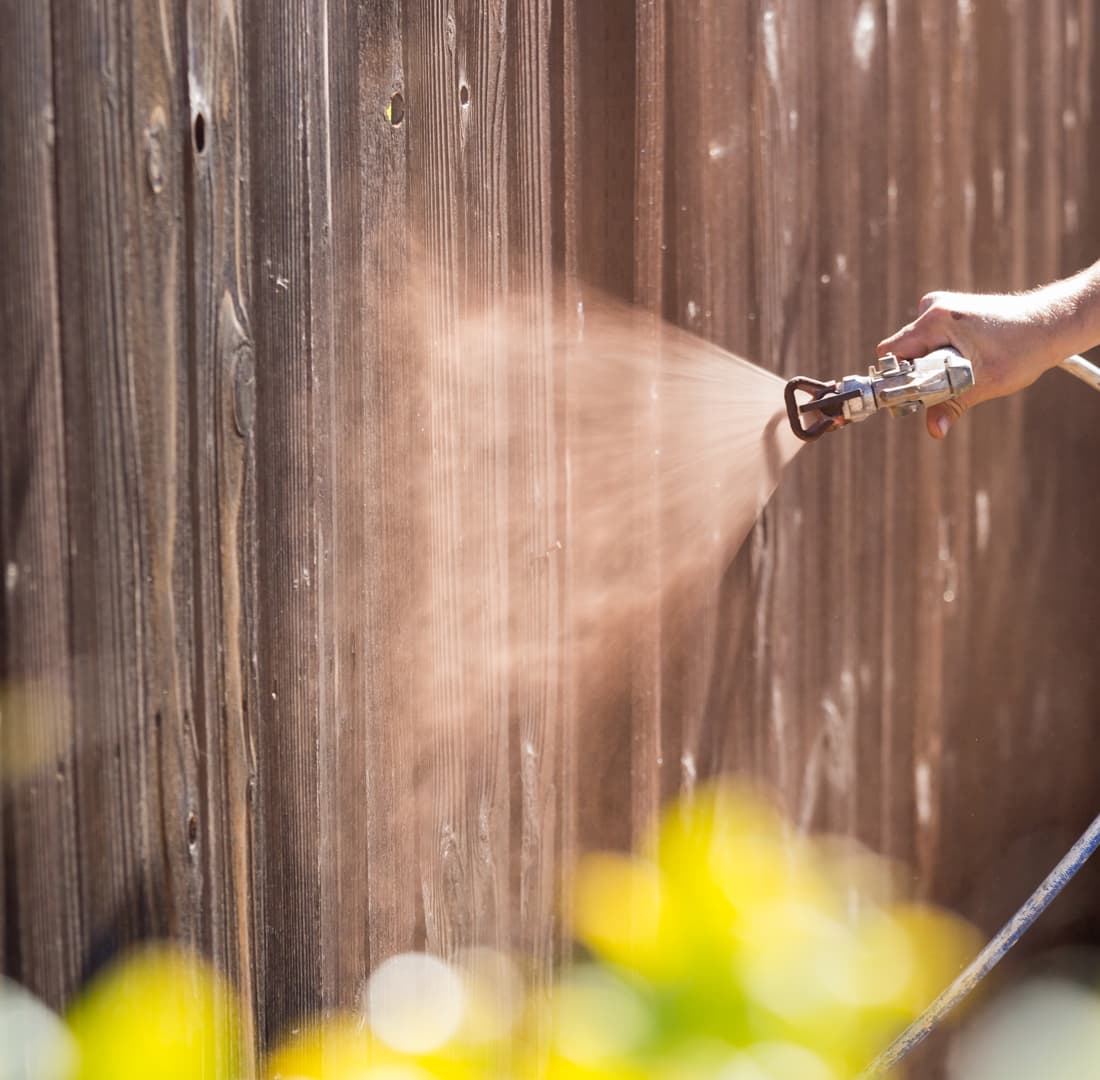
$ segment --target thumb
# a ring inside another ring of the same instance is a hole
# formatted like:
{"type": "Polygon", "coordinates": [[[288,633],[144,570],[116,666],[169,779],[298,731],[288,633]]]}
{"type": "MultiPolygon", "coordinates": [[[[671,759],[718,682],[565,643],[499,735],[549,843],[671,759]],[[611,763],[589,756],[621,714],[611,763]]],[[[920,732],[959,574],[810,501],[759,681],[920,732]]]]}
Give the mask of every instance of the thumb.
{"type": "Polygon", "coordinates": [[[934,439],[941,440],[946,437],[947,433],[967,408],[958,398],[932,406],[926,410],[926,423],[928,432],[934,439]]]}

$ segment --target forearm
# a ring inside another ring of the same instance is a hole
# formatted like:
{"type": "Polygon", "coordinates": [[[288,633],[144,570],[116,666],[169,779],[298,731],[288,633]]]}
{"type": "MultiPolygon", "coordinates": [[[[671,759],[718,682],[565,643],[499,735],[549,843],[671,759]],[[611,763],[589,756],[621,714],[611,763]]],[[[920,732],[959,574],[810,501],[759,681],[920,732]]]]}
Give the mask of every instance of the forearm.
{"type": "Polygon", "coordinates": [[[1047,325],[1057,344],[1057,352],[1060,358],[1088,350],[1100,344],[1100,260],[1068,278],[1053,282],[1038,289],[1033,293],[1046,314],[1047,325]]]}

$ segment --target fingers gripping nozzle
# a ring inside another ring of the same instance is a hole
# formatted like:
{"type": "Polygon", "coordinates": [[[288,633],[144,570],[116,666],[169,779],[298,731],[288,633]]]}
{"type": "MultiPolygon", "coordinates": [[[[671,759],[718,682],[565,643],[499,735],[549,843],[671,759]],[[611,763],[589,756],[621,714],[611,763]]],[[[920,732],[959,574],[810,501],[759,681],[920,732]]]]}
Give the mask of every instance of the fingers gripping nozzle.
{"type": "Polygon", "coordinates": [[[961,395],[974,385],[973,366],[956,349],[944,347],[918,359],[900,360],[891,354],[884,357],[867,374],[846,376],[833,382],[823,382],[803,377],[792,378],[785,386],[785,400],[789,421],[795,435],[805,441],[810,441],[847,424],[863,420],[883,408],[896,415],[906,415],[961,395]]]}

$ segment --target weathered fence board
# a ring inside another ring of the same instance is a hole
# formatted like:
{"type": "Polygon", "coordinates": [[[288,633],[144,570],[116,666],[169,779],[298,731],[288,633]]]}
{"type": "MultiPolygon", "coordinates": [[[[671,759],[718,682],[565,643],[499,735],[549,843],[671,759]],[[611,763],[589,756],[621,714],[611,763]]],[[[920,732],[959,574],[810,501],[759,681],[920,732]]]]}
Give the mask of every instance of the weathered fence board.
{"type": "Polygon", "coordinates": [[[253,280],[251,317],[256,356],[256,654],[257,856],[254,872],[259,891],[256,990],[265,1004],[261,1037],[268,1041],[293,1018],[317,1012],[323,1000],[330,892],[321,865],[333,824],[328,779],[334,764],[331,742],[335,728],[332,674],[334,597],[331,555],[333,536],[331,413],[333,366],[334,280],[332,262],[330,94],[326,5],[312,0],[296,0],[246,18],[246,86],[265,89],[248,97],[253,280]]]}
{"type": "Polygon", "coordinates": [[[84,956],[76,839],[77,796],[74,787],[72,668],[68,622],[70,582],[67,567],[70,547],[61,370],[61,330],[58,273],[54,87],[49,12],[39,6],[5,5],[3,13],[13,47],[26,63],[5,65],[0,77],[0,135],[10,147],[2,171],[5,208],[0,227],[10,280],[21,284],[0,293],[5,339],[3,408],[0,412],[0,541],[3,551],[5,589],[1,631],[4,713],[16,710],[24,716],[18,727],[6,722],[0,731],[0,754],[13,783],[5,784],[0,809],[3,842],[0,964],[4,970],[20,970],[26,985],[49,1002],[62,1002],[78,979],[84,956]],[[50,766],[36,776],[35,763],[47,760],[50,766]]]}
{"type": "MultiPolygon", "coordinates": [[[[186,307],[186,394],[189,441],[182,449],[190,479],[189,523],[197,572],[184,590],[196,654],[193,673],[198,781],[189,816],[189,863],[201,867],[202,945],[238,986],[250,1033],[256,1004],[253,979],[254,942],[264,930],[251,899],[256,836],[252,815],[257,777],[256,697],[256,468],[253,433],[256,408],[255,363],[250,321],[251,249],[247,197],[248,155],[242,13],[240,4],[189,4],[186,10],[186,47],[173,58],[173,74],[187,70],[187,99],[178,103],[186,138],[176,151],[187,155],[175,178],[189,207],[187,263],[178,301],[186,307]]],[[[171,214],[179,201],[153,180],[153,194],[171,214]]],[[[157,133],[160,144],[170,144],[169,131],[157,133]]]]}
{"type": "MultiPolygon", "coordinates": [[[[364,976],[391,954],[422,946],[450,956],[473,943],[520,949],[535,980],[547,982],[568,941],[567,868],[578,849],[636,843],[660,801],[728,768],[768,780],[801,825],[853,834],[910,865],[919,890],[992,927],[1093,813],[1100,675],[1094,662],[1097,404],[1057,374],[1018,398],[983,407],[938,446],[913,422],[878,421],[802,453],[732,564],[705,571],[689,616],[667,597],[657,452],[682,438],[640,375],[631,440],[649,505],[621,554],[638,586],[639,612],[604,666],[583,635],[584,595],[601,567],[584,546],[586,517],[602,492],[575,417],[560,405],[579,369],[563,362],[601,295],[626,300],[784,375],[855,372],[931,287],[1020,289],[1094,258],[1100,226],[1088,178],[1100,161],[1092,66],[1100,28],[1089,0],[935,2],[444,0],[192,0],[154,5],[98,0],[68,14],[56,4],[0,3],[13,46],[0,70],[0,342],[0,547],[5,579],[0,628],[0,967],[58,1007],[123,944],[164,935],[201,947],[239,986],[260,1049],[318,1010],[358,1007],[364,976]]],[[[1095,934],[1087,881],[1043,935],[1095,934]]]]}

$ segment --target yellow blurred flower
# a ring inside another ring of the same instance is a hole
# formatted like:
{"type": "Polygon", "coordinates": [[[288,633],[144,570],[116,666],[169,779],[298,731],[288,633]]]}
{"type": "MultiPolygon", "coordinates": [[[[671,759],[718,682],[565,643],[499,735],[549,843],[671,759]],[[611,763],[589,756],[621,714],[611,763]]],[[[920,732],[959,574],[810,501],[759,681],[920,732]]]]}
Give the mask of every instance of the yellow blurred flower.
{"type": "MultiPolygon", "coordinates": [[[[663,813],[641,855],[592,854],[579,861],[574,880],[575,933],[590,959],[566,968],[539,996],[529,997],[512,959],[489,949],[469,949],[448,962],[419,952],[394,956],[378,967],[363,986],[362,1014],[341,1013],[294,1030],[269,1055],[260,1074],[266,1080],[740,1080],[849,1080],[945,987],[979,946],[974,931],[962,921],[930,906],[897,902],[900,874],[854,841],[800,837],[769,802],[744,787],[716,783],[663,813]]],[[[139,951],[92,984],[68,1015],[81,1058],[79,1080],[205,1080],[242,1075],[234,997],[210,969],[191,955],[163,947],[139,951]]]]}
{"type": "Polygon", "coordinates": [[[235,996],[222,979],[201,959],[180,949],[159,945],[142,948],[128,955],[94,980],[71,1007],[66,1018],[78,1048],[79,1066],[76,1074],[79,1080],[221,1080],[234,1080],[240,1073],[239,1016],[235,996]]]}
{"type": "MultiPolygon", "coordinates": [[[[978,941],[964,922],[931,908],[893,903],[900,877],[895,867],[847,838],[800,838],[769,801],[745,786],[717,782],[664,812],[641,857],[590,855],[581,861],[575,879],[574,906],[577,937],[597,959],[635,981],[635,996],[649,1012],[647,1045],[602,1056],[598,1075],[628,1075],[636,1067],[657,1080],[712,1075],[728,1080],[794,1076],[839,1080],[853,1075],[936,995],[975,951],[978,941]]],[[[570,1039],[583,1047],[592,1041],[591,1022],[601,1030],[611,1023],[593,1000],[578,1012],[586,1021],[577,1027],[560,1026],[556,1053],[576,1066],[594,1067],[591,1053],[569,1051],[570,1039]]]]}
{"type": "Polygon", "coordinates": [[[323,1022],[307,1026],[294,1033],[272,1052],[265,1064],[262,1075],[267,1080],[471,1080],[484,1074],[480,1064],[463,1056],[462,1052],[441,1050],[432,1054],[408,1054],[394,1049],[372,1034],[360,1018],[349,1013],[341,1013],[323,1022]]]}
{"type": "Polygon", "coordinates": [[[898,904],[887,911],[889,916],[906,936],[917,962],[912,965],[907,979],[898,996],[899,1007],[908,1018],[915,1017],[933,1001],[961,971],[962,967],[976,955],[983,942],[976,929],[964,920],[945,910],[922,904],[898,904]]]}
{"type": "Polygon", "coordinates": [[[662,940],[662,903],[667,917],[667,897],[663,896],[661,875],[656,865],[636,858],[613,854],[592,854],[582,858],[577,869],[574,885],[574,928],[577,938],[600,957],[651,977],[659,977],[668,967],[668,949],[676,942],[662,940]]]}

